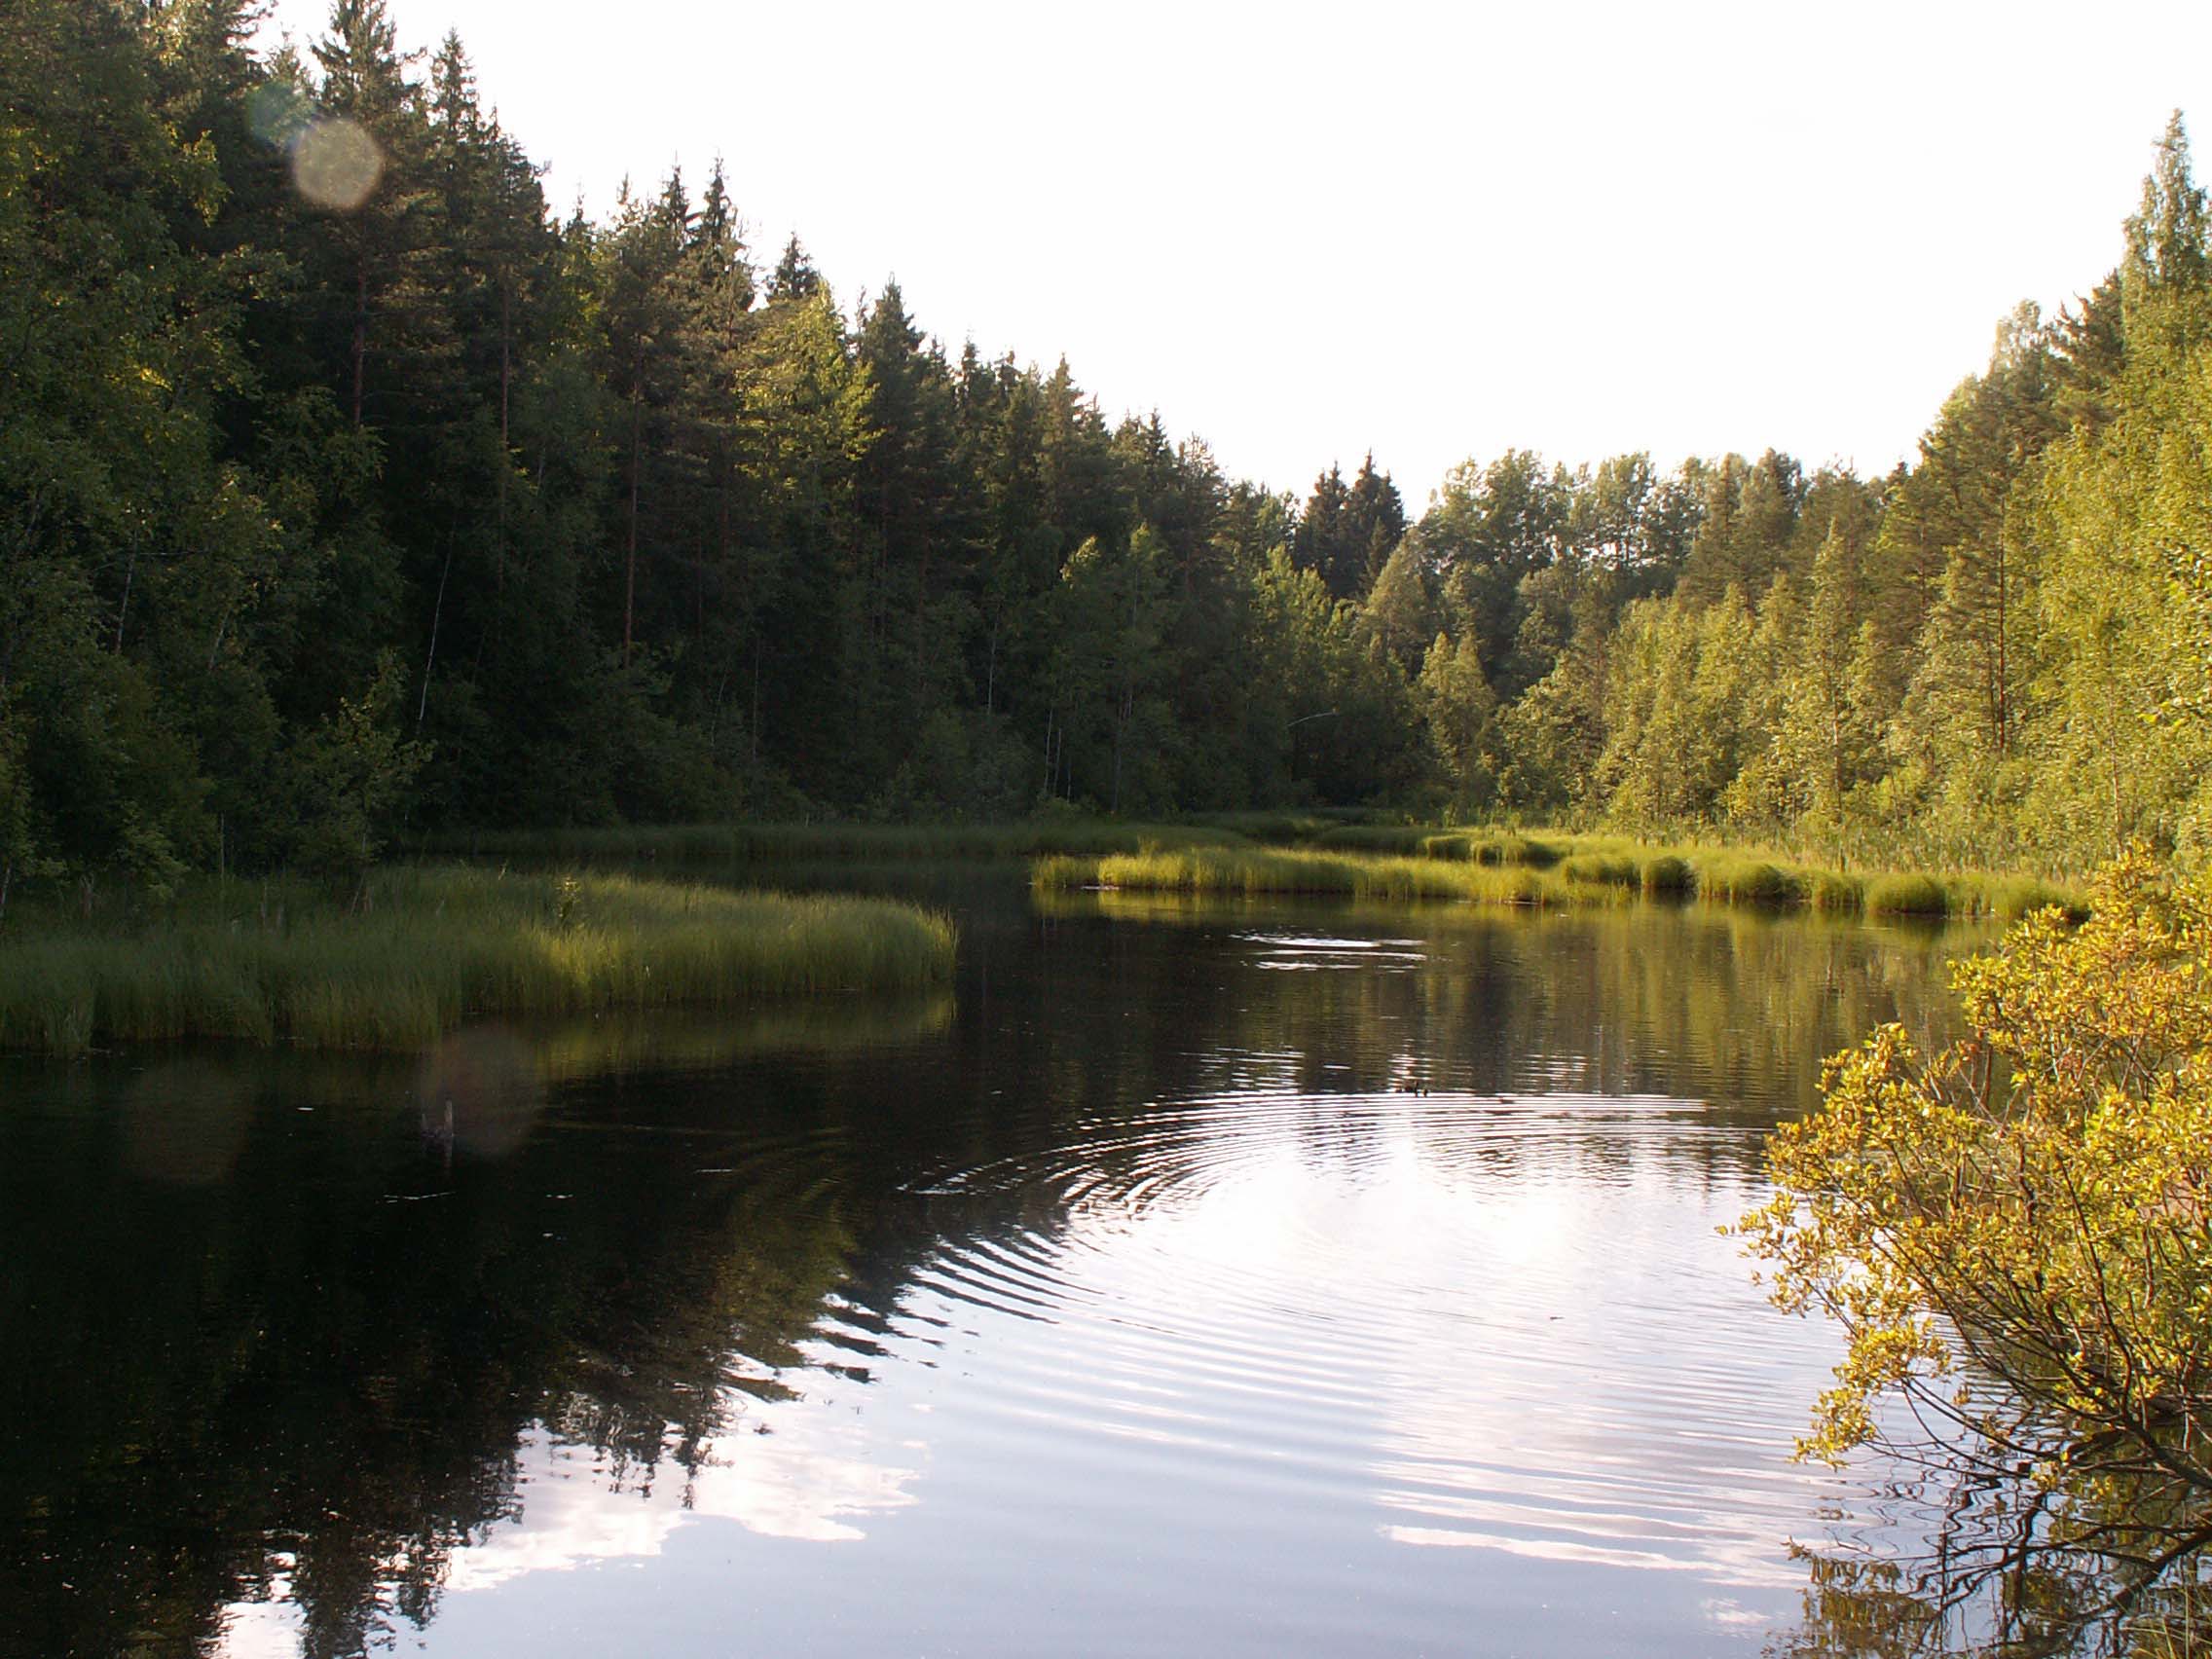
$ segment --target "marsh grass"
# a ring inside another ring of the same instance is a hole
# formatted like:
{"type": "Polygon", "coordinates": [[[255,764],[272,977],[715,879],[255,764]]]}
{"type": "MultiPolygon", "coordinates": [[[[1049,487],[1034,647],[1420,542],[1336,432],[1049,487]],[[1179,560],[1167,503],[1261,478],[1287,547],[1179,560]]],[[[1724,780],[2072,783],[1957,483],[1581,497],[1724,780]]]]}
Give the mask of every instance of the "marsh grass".
{"type": "Polygon", "coordinates": [[[1610,836],[1529,836],[1481,831],[1416,831],[1393,826],[1356,826],[1330,831],[1313,847],[1148,847],[1132,855],[1048,857],[1032,866],[1032,886],[1048,892],[1098,887],[1117,891],[1206,895],[1330,895],[1363,899],[1461,901],[1531,906],[1611,903],[1639,896],[1777,910],[1808,909],[1837,915],[2016,918],[2048,903],[2082,914],[2078,896],[2040,881],[1971,872],[1939,876],[1909,872],[1870,876],[1801,863],[1755,849],[1656,847],[1610,836]]]}
{"type": "MultiPolygon", "coordinates": [[[[1538,829],[1455,828],[1398,823],[1351,810],[1288,809],[1199,815],[1180,824],[1146,824],[1052,813],[1014,823],[928,825],[743,824],[516,832],[439,843],[446,851],[489,852],[536,866],[577,865],[692,867],[756,864],[894,866],[930,861],[1030,860],[1033,885],[1044,890],[1108,885],[1131,892],[1318,894],[1542,905],[1609,903],[1631,895],[1777,910],[1808,908],[1825,914],[2013,920],[2049,903],[2081,915],[2080,896],[2042,880],[1978,872],[1847,871],[1765,848],[1695,843],[1653,844],[1626,835],[1538,829]]],[[[193,998],[223,1005],[231,993],[221,982],[190,987],[193,998]]]]}
{"type": "Polygon", "coordinates": [[[1593,852],[1570,855],[1556,866],[1563,878],[1570,881],[1641,889],[1641,874],[1639,863],[1633,856],[1593,852]]]}
{"type": "Polygon", "coordinates": [[[1571,902],[1570,884],[1557,874],[1525,866],[1498,866],[1422,857],[1388,856],[1286,848],[1156,848],[1138,854],[1090,859],[1061,857],[1041,861],[1032,870],[1033,886],[1049,891],[1096,886],[1120,891],[1229,896],[1269,894],[1335,896],[1379,901],[1464,901],[1532,906],[1571,902]]]}
{"type": "Polygon", "coordinates": [[[473,1014],[548,1015],[737,1001],[845,990],[918,991],[948,981],[957,940],[946,917],[884,900],[740,892],[610,875],[516,874],[466,867],[389,869],[372,876],[353,904],[340,904],[303,882],[193,893],[167,914],[108,934],[57,926],[0,936],[0,1046],[78,1053],[97,1042],[205,1036],[332,1047],[418,1049],[473,1014]]]}
{"type": "Polygon", "coordinates": [[[1432,827],[1356,825],[1334,828],[1315,838],[1314,845],[1325,850],[1422,857],[1493,866],[1525,866],[1542,868],[1558,864],[1564,855],[1560,845],[1502,830],[1440,830],[1432,827]]]}
{"type": "Polygon", "coordinates": [[[1948,916],[1952,909],[1952,897],[1944,883],[1926,873],[1881,875],[1866,885],[1863,901],[1864,910],[1868,915],[1941,917],[1948,916]]]}

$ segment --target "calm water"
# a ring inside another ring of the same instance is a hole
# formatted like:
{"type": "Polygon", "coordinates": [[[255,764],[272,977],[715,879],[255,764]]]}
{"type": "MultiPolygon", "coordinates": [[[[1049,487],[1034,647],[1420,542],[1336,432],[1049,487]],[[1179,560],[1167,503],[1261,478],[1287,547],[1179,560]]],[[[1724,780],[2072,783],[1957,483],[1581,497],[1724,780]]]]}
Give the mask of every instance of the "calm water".
{"type": "Polygon", "coordinates": [[[1771,1312],[1720,1225],[1757,1199],[1760,1132],[1810,1101],[1821,1058],[1880,1017],[1940,1018],[1940,965],[1957,939],[1664,908],[1562,918],[1454,911],[1072,904],[1038,915],[1011,879],[977,878],[950,897],[965,925],[958,994],[930,1002],[461,1036],[424,1060],[149,1050],[71,1067],[0,1060],[0,1644],[6,1654],[1707,1654],[1760,1651],[1802,1619],[1806,1571],[1789,1547],[1894,1524],[1876,1469],[1829,1475],[1787,1458],[1834,1348],[1828,1332],[1771,1312]]]}

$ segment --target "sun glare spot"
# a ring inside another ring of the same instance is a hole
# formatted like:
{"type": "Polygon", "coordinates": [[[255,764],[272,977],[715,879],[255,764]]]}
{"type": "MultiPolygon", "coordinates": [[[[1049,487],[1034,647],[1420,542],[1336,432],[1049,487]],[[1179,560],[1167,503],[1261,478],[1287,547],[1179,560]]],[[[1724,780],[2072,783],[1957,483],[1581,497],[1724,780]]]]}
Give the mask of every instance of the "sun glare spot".
{"type": "Polygon", "coordinates": [[[363,204],[376,188],[384,169],[384,158],[375,140],[358,123],[343,118],[316,119],[301,132],[292,147],[292,168],[295,185],[305,198],[321,207],[348,212],[363,204]]]}

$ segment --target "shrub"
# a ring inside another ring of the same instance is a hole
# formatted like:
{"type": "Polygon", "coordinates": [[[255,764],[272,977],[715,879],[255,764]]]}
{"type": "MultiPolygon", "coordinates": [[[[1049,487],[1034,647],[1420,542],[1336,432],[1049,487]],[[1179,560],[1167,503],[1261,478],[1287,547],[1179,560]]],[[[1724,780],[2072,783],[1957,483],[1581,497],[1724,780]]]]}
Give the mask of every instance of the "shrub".
{"type": "Polygon", "coordinates": [[[1777,1194],[1737,1228],[1774,1271],[1776,1303],[1788,1310],[1821,1309],[1841,1325],[1848,1346],[1800,1452],[1832,1459],[1880,1436],[1877,1401],[1902,1397],[1897,1423],[1933,1425],[1970,1482],[2028,1488],[2029,1497],[1998,1508],[2015,1534],[1990,1555],[2004,1573],[2045,1548],[2108,1546],[2140,1592],[2212,1521],[2212,1267],[2206,1149],[2212,1146],[2212,872],[2171,885],[2138,853],[2109,868],[2091,889],[2092,913],[2077,932],[2048,908],[2014,926],[1996,954],[1960,963],[1952,974],[1972,1037],[1929,1057],[1895,1024],[1829,1063],[1818,1111],[1774,1132],[1766,1154],[1777,1194]]]}

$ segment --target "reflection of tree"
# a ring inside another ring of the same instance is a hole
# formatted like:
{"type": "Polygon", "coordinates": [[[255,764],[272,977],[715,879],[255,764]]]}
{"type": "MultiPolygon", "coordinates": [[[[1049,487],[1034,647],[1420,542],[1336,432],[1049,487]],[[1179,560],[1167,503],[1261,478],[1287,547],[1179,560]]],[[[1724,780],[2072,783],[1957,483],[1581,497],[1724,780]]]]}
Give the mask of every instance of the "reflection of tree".
{"type": "Polygon", "coordinates": [[[1943,1487],[1937,1547],[1917,1555],[1801,1552],[1810,1573],[1801,1622],[1768,1645],[1771,1659],[1910,1659],[1931,1653],[2030,1659],[2068,1654],[2116,1659],[2180,1659],[2212,1646],[2212,1566],[2201,1553],[2212,1537],[2212,1515],[2177,1503],[2171,1484],[2154,1479],[2136,1488],[2102,1480],[2094,1492],[2065,1496],[2032,1478],[1993,1479],[1985,1469],[1962,1474],[1950,1455],[1937,1452],[1930,1478],[1943,1487]]]}
{"type": "Polygon", "coordinates": [[[1888,1466],[1918,1473],[1908,1494],[1915,1508],[1934,1517],[1932,1547],[1920,1552],[1805,1552],[1812,1576],[1802,1623],[1770,1650],[1778,1656],[1893,1659],[1929,1653],[2025,1656],[2087,1654],[2167,1659],[2212,1648],[2212,1506],[2197,1484],[2149,1456],[2113,1456],[2118,1437],[2083,1448],[2053,1417],[2028,1411],[1995,1379],[1983,1373],[1947,1398],[1921,1389],[1869,1442],[1888,1466]]]}
{"type": "Polygon", "coordinates": [[[1643,1093],[1707,1102],[1726,1119],[1760,1125],[1813,1104],[1823,1058],[1885,1018],[1940,1030],[1951,1020],[1941,965],[1976,940],[1969,933],[1892,929],[1705,907],[1647,906],[1529,915],[1464,905],[1405,907],[1182,899],[1108,894],[1039,895],[1048,929],[1059,925],[1122,957],[1116,977],[1136,990],[1115,998],[1121,1017],[1155,1021],[1168,1052],[1184,1051],[1195,1004],[1222,1040],[1209,1065],[1143,1080],[1154,1097],[1253,1082],[1318,1092],[1375,1091],[1412,1084],[1473,1093],[1558,1091],[1643,1093]],[[1419,960],[1403,969],[1272,973],[1264,998],[1240,970],[1265,950],[1241,936],[1331,933],[1409,940],[1419,960]],[[1176,931],[1216,937],[1202,953],[1165,940],[1176,931]],[[1097,916],[1139,918],[1152,926],[1099,930],[1097,916]],[[1238,1056],[1285,1056],[1272,1075],[1238,1056]]]}
{"type": "MultiPolygon", "coordinates": [[[[792,1058],[786,1032],[758,1056],[740,1124],[711,1095],[644,1133],[627,1121],[624,1073],[564,1103],[527,1140],[506,1118],[534,1097],[511,1076],[516,1049],[496,1038],[420,1065],[282,1054],[203,1057],[175,1074],[189,1109],[170,1126],[186,1143],[163,1147],[144,1084],[115,1079],[122,1110],[80,1099],[59,1138],[0,1115],[0,1241],[11,1267],[0,1320],[10,1431],[0,1443],[0,1653],[176,1653],[212,1644],[224,1606],[281,1591],[299,1607],[308,1655],[359,1653],[393,1620],[432,1616],[454,1554],[520,1511],[515,1448],[534,1422],[594,1452],[612,1480],[646,1487],[664,1470],[688,1479],[742,1388],[771,1395],[857,1248],[836,1159],[749,1164],[729,1147],[807,1139],[849,1057],[818,1022],[792,1058]],[[488,1140],[457,1132],[458,1156],[424,1140],[425,1085],[499,1110],[488,1140]],[[192,1137],[222,1147],[231,1179],[210,1185],[192,1137]],[[189,1184],[156,1176],[171,1159],[193,1173],[189,1184]]],[[[628,1032],[609,1049],[665,1087],[628,1032]]],[[[891,1033],[872,1014],[861,1020],[865,1054],[891,1033]]],[[[573,1071],[581,1038],[548,1051],[573,1071]]],[[[714,1051],[724,1066],[745,1056],[726,1041],[714,1051]]]]}

